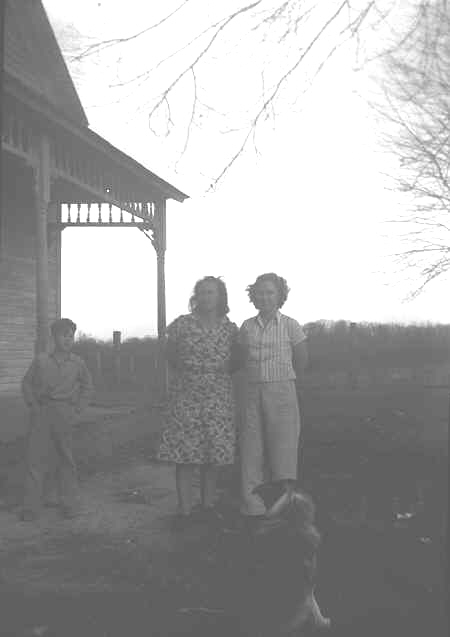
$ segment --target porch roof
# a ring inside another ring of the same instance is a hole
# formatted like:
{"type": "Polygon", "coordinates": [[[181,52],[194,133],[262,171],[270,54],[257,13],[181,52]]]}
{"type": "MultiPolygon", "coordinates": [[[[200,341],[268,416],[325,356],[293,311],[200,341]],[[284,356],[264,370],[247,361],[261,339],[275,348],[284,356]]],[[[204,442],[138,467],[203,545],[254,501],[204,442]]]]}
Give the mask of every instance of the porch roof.
{"type": "Polygon", "coordinates": [[[139,204],[170,198],[182,203],[187,195],[148,169],[86,126],[80,126],[68,120],[49,102],[31,90],[16,78],[5,72],[4,93],[5,102],[4,113],[3,149],[22,157],[31,165],[36,161],[35,140],[44,134],[48,137],[51,150],[52,200],[64,203],[107,202],[139,215],[139,204]]]}
{"type": "Polygon", "coordinates": [[[37,160],[39,139],[46,135],[50,145],[51,192],[52,201],[66,203],[106,202],[139,215],[143,208],[142,204],[168,199],[182,202],[188,196],[111,144],[88,127],[88,122],[60,48],[41,0],[5,0],[5,49],[3,99],[5,103],[2,136],[2,149],[23,158],[32,166],[37,160]]]}

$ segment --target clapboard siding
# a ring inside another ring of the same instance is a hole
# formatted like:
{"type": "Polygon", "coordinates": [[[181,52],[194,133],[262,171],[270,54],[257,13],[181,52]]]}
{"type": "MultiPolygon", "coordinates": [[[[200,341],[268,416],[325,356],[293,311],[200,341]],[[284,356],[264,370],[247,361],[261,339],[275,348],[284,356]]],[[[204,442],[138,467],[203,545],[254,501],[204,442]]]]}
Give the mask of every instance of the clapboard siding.
{"type": "MultiPolygon", "coordinates": [[[[15,164],[6,164],[3,197],[2,242],[0,249],[0,395],[19,393],[20,389],[20,382],[33,357],[36,335],[36,287],[35,232],[33,196],[31,171],[25,167],[15,164]]],[[[57,240],[49,246],[50,320],[57,316],[57,291],[58,281],[57,240]]]]}
{"type": "Polygon", "coordinates": [[[31,258],[27,264],[23,259],[18,260],[8,255],[2,257],[0,265],[0,323],[1,327],[0,348],[1,353],[0,362],[0,394],[5,392],[10,393],[14,387],[18,391],[21,379],[33,354],[35,335],[35,276],[34,263],[31,258]]]}

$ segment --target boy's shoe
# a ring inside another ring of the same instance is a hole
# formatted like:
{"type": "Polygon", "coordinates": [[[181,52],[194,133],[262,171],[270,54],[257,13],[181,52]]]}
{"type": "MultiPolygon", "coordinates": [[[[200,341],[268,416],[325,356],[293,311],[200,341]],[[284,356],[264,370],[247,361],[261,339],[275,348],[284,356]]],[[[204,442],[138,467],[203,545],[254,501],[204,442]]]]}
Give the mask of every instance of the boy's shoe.
{"type": "Polygon", "coordinates": [[[38,513],[29,509],[23,509],[19,514],[19,518],[21,521],[28,522],[32,522],[37,521],[40,517],[38,513]]]}

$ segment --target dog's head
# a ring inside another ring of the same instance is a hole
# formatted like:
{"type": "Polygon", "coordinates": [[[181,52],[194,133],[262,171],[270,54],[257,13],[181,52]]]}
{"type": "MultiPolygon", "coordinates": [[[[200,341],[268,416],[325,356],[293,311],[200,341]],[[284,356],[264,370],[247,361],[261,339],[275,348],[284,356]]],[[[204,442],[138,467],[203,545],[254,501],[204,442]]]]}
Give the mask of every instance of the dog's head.
{"type": "Polygon", "coordinates": [[[315,506],[310,496],[301,491],[295,481],[278,481],[265,483],[257,487],[254,492],[262,498],[266,506],[266,514],[256,529],[256,533],[264,533],[283,526],[287,532],[305,536],[306,541],[309,537],[314,549],[318,547],[320,537],[314,525],[315,511],[315,506]]]}

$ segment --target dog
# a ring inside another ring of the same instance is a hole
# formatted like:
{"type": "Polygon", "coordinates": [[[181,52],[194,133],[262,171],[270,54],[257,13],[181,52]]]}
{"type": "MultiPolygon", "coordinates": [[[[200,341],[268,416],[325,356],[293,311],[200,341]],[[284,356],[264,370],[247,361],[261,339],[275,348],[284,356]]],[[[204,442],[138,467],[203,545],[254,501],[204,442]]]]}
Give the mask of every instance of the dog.
{"type": "Polygon", "coordinates": [[[251,531],[249,563],[250,578],[247,582],[248,599],[247,614],[251,616],[252,631],[259,636],[272,635],[285,636],[303,634],[302,630],[328,630],[331,625],[330,620],[323,616],[314,593],[317,570],[317,553],[320,542],[320,535],[314,523],[315,509],[312,499],[300,490],[294,481],[280,481],[261,485],[254,491],[265,501],[266,513],[263,517],[257,519],[251,531]]]}

